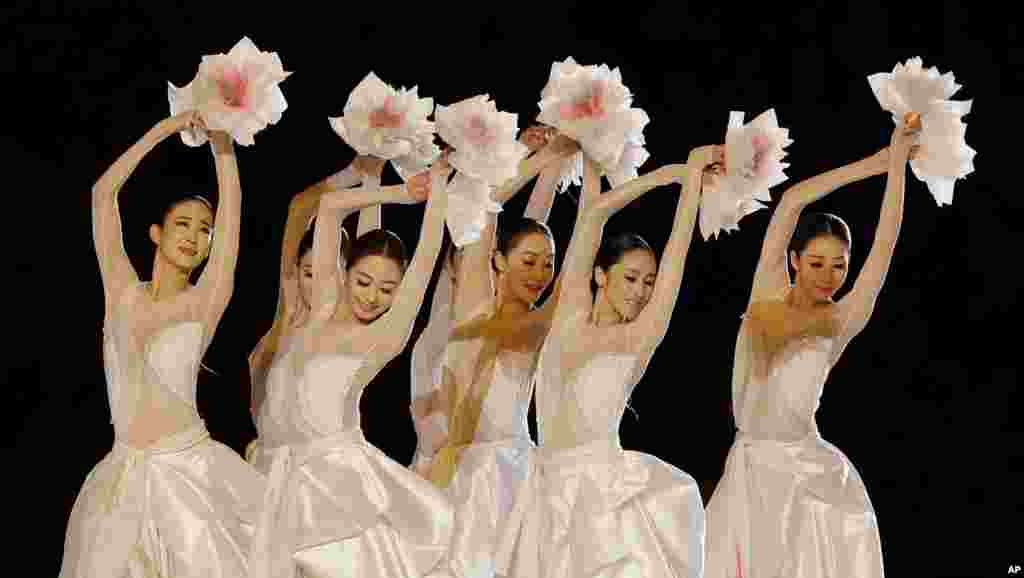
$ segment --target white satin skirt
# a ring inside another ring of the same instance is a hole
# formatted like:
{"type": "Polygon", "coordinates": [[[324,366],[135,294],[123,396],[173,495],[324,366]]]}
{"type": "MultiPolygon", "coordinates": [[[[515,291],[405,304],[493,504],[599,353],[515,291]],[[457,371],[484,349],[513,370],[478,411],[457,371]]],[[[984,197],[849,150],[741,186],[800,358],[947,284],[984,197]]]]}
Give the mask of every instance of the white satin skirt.
{"type": "Polygon", "coordinates": [[[267,448],[267,446],[262,437],[258,437],[247,446],[245,460],[264,476],[269,476],[273,458],[273,452],[267,448]]]}
{"type": "Polygon", "coordinates": [[[450,573],[458,578],[492,578],[495,574],[494,556],[499,537],[499,532],[506,522],[529,469],[529,457],[535,447],[530,439],[512,439],[468,445],[462,452],[456,472],[446,491],[455,511],[455,530],[450,556],[450,573]]]}
{"type": "Polygon", "coordinates": [[[688,474],[648,454],[622,450],[617,441],[600,440],[580,447],[552,452],[539,448],[532,453],[528,475],[504,530],[496,556],[498,575],[520,578],[587,578],[591,577],[698,578],[702,575],[704,551],[704,511],[697,483],[688,474]]]}
{"type": "Polygon", "coordinates": [[[264,506],[250,560],[251,578],[336,577],[414,578],[423,576],[439,567],[451,544],[453,521],[452,510],[444,495],[430,483],[389,458],[365,440],[360,430],[356,428],[302,445],[289,445],[271,449],[273,459],[264,506]]]}
{"type": "Polygon", "coordinates": [[[724,474],[708,504],[706,577],[711,578],[827,578],[873,578],[883,576],[882,556],[876,517],[860,475],[842,452],[813,433],[804,440],[789,442],[738,436],[728,455],[724,474]]]}
{"type": "Polygon", "coordinates": [[[200,425],[164,438],[145,448],[136,448],[117,442],[104,459],[95,466],[86,479],[75,502],[67,528],[60,578],[148,578],[156,576],[182,578],[245,578],[248,572],[247,561],[252,537],[262,505],[265,481],[231,449],[211,439],[204,425],[200,425]]]}

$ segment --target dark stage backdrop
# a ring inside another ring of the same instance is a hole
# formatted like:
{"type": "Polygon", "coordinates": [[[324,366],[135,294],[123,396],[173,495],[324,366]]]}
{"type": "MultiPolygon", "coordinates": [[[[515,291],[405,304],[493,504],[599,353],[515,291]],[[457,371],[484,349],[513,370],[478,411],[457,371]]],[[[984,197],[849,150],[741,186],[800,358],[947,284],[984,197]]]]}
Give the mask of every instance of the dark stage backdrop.
{"type": "MultiPolygon", "coordinates": [[[[42,573],[57,572],[67,517],[84,476],[113,444],[101,357],[102,292],[91,236],[90,187],[110,163],[168,113],[167,82],[183,85],[192,79],[202,55],[226,51],[243,35],[280,56],[293,75],[281,85],[290,106],[280,123],[257,135],[255,147],[237,147],[243,190],[243,226],[235,292],[200,374],[200,410],[213,436],[240,452],[255,434],[249,418],[246,356],[271,322],[277,291],[279,251],[287,204],[294,193],[346,165],[354,153],[328,128],[327,116],[339,116],[350,89],[371,70],[393,85],[415,86],[442,105],[485,92],[529,126],[552,62],[572,55],[579,63],[616,66],[652,120],[645,133],[651,157],[642,170],[685,160],[692,146],[722,142],[729,110],[745,110],[750,118],[771,106],[791,133],[789,184],[866,156],[887,145],[892,124],[869,90],[865,77],[918,54],[966,87],[955,98],[975,98],[966,139],[979,151],[976,172],[958,184],[953,206],[938,208],[923,183],[908,175],[906,214],[895,256],[874,317],[831,373],[818,415],[821,432],[857,464],[879,516],[886,567],[891,576],[1000,576],[1024,560],[1021,539],[1022,437],[1018,385],[1017,295],[1020,288],[1020,195],[1010,171],[995,175],[1019,149],[1016,107],[1020,95],[1018,26],[973,4],[924,3],[895,12],[864,5],[799,10],[782,3],[771,12],[737,2],[696,8],[677,1],[658,7],[507,3],[500,13],[435,3],[410,11],[395,3],[339,3],[335,11],[314,15],[289,4],[192,3],[185,8],[161,1],[150,8],[71,8],[27,3],[9,18],[6,92],[17,102],[7,111],[5,225],[14,269],[5,283],[7,339],[3,381],[14,456],[4,470],[13,484],[11,526],[41,562],[29,566],[42,573]]],[[[729,392],[733,346],[770,209],[744,219],[741,231],[710,243],[695,235],[672,325],[638,388],[622,425],[623,445],[661,457],[695,476],[708,498],[717,482],[734,433],[729,392]]],[[[125,245],[142,278],[148,278],[153,252],[145,230],[166,198],[182,190],[216,193],[209,148],[190,149],[174,136],[150,153],[121,192],[125,245]]],[[[409,418],[408,350],[375,379],[362,402],[367,439],[398,461],[407,463],[416,443],[409,418]]],[[[880,176],[844,188],[812,208],[836,212],[850,223],[855,236],[852,281],[873,238],[885,180],[880,176]]],[[[636,230],[659,248],[668,238],[678,187],[654,190],[615,217],[606,230],[636,230]]],[[[414,245],[423,207],[385,207],[384,224],[414,245]]],[[[550,220],[563,255],[575,213],[574,192],[557,198],[550,220]]],[[[510,214],[521,213],[526,195],[504,208],[510,214]]],[[[389,167],[383,182],[399,182],[389,167]]]]}

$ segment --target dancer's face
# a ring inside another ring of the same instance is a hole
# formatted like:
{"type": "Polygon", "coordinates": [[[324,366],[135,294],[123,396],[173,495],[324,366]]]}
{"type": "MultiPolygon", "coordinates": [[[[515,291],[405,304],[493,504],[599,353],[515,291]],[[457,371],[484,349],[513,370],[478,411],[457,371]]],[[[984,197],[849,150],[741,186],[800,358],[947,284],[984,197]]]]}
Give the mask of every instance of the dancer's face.
{"type": "Polygon", "coordinates": [[[600,289],[600,298],[607,300],[607,304],[626,322],[634,320],[647,304],[652,293],[657,272],[657,263],[651,252],[645,249],[634,249],[623,254],[619,260],[606,271],[595,267],[595,280],[600,289]]]}
{"type": "Polygon", "coordinates": [[[790,255],[790,261],[795,273],[795,289],[814,302],[829,302],[844,282],[848,273],[849,257],[849,248],[845,242],[833,235],[823,235],[810,240],[798,256],[794,251],[790,255]]]}
{"type": "Polygon", "coordinates": [[[499,273],[499,279],[505,298],[518,300],[531,307],[550,284],[554,275],[554,245],[552,240],[542,233],[534,232],[522,236],[506,255],[498,253],[494,256],[499,273]]]}
{"type": "Polygon", "coordinates": [[[299,291],[303,304],[306,308],[310,308],[312,303],[313,279],[313,259],[312,250],[308,250],[301,258],[298,263],[299,275],[299,291]]]}
{"type": "Polygon", "coordinates": [[[349,304],[356,319],[363,323],[370,323],[385,313],[391,306],[403,275],[398,263],[391,258],[375,255],[369,255],[361,258],[349,267],[346,276],[346,291],[349,304]]]}
{"type": "Polygon", "coordinates": [[[208,257],[212,240],[213,214],[205,204],[195,199],[176,204],[167,214],[162,225],[153,225],[150,229],[151,240],[157,245],[158,254],[165,260],[179,269],[186,271],[193,271],[208,257]]]}

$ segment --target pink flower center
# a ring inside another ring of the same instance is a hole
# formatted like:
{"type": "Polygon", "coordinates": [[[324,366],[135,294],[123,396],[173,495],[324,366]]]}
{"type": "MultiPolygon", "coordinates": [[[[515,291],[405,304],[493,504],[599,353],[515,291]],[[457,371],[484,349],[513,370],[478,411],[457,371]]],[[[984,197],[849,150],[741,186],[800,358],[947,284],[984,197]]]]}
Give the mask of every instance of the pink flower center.
{"type": "Polygon", "coordinates": [[[578,99],[571,103],[565,103],[560,106],[560,115],[563,120],[577,120],[587,118],[602,118],[606,115],[605,104],[605,84],[602,82],[593,82],[592,89],[590,95],[578,99]]]}
{"type": "Polygon", "coordinates": [[[224,69],[217,81],[217,85],[224,104],[231,108],[242,109],[246,107],[247,103],[247,90],[248,80],[245,74],[237,68],[232,66],[224,69]]]}
{"type": "Polygon", "coordinates": [[[770,142],[766,135],[760,134],[753,136],[752,145],[754,149],[753,164],[753,172],[758,175],[764,167],[764,162],[770,147],[770,142]]]}
{"type": "Polygon", "coordinates": [[[495,139],[495,132],[491,129],[480,115],[475,115],[467,120],[464,131],[466,138],[471,143],[477,146],[483,146],[488,144],[495,139]]]}
{"type": "Polygon", "coordinates": [[[369,115],[369,124],[371,128],[397,128],[401,126],[403,117],[402,113],[392,111],[392,97],[389,96],[385,98],[383,106],[373,111],[369,115]]]}

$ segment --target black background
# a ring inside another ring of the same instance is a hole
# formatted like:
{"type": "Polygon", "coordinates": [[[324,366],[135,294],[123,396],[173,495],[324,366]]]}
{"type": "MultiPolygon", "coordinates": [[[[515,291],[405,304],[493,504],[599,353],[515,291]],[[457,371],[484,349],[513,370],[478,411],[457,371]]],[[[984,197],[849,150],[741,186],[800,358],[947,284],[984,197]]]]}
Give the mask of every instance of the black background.
{"type": "MultiPolygon", "coordinates": [[[[825,9],[738,3],[692,6],[676,1],[649,9],[636,4],[504,3],[500,9],[458,4],[340,3],[315,15],[297,4],[201,3],[179,6],[160,1],[149,8],[75,8],[35,3],[12,9],[5,35],[7,113],[5,219],[14,274],[6,278],[5,417],[13,425],[9,523],[27,547],[8,556],[44,573],[57,571],[67,517],[83,478],[112,444],[101,357],[102,290],[91,239],[89,192],[94,181],[130,145],[168,113],[166,82],[184,85],[195,75],[201,55],[227,51],[245,34],[263,50],[277,51],[293,75],[281,85],[290,107],[279,124],[259,133],[253,147],[237,147],[243,188],[243,226],[235,294],[204,362],[217,373],[201,373],[199,407],[213,436],[240,451],[255,433],[249,419],[246,356],[270,323],[276,298],[279,251],[287,204],[293,194],[347,164],[353,152],[331,131],[326,118],[340,115],[349,92],[371,69],[391,85],[417,86],[440,105],[488,92],[502,110],[520,113],[520,128],[531,124],[552,62],[572,55],[579,63],[618,66],[638,105],[649,113],[647,169],[684,160],[692,146],[721,142],[730,109],[755,115],[772,106],[795,142],[789,148],[789,184],[874,153],[887,144],[893,124],[871,93],[865,77],[917,55],[965,85],[957,99],[975,99],[966,139],[977,151],[976,172],[957,184],[953,206],[938,208],[923,183],[908,175],[905,219],[896,253],[873,319],[832,371],[818,416],[822,435],[843,450],[859,468],[879,517],[886,568],[890,576],[995,576],[1024,561],[1021,539],[1022,436],[1018,387],[1020,248],[1019,125],[1018,26],[1009,15],[967,4],[920,3],[898,9],[831,3],[825,9]]],[[[711,243],[695,235],[673,324],[636,393],[622,426],[623,445],[662,457],[696,477],[708,497],[720,475],[733,433],[729,389],[734,341],[770,209],[744,219],[741,231],[711,243]]],[[[120,194],[126,247],[143,279],[149,275],[153,250],[145,229],[168,196],[188,189],[216,194],[209,148],[190,149],[173,136],[146,158],[120,194]]],[[[416,441],[408,413],[408,349],[368,388],[362,407],[367,438],[401,463],[409,461],[416,441]]],[[[873,238],[884,184],[882,176],[847,186],[813,207],[842,215],[855,233],[851,283],[873,238]]],[[[634,230],[660,248],[668,237],[676,187],[654,190],[615,217],[607,230],[634,230]]],[[[385,207],[384,224],[414,246],[423,207],[385,207]]],[[[564,254],[576,208],[570,196],[560,196],[549,220],[564,254]]],[[[504,209],[519,214],[526,200],[523,194],[504,209]]],[[[383,182],[399,182],[389,167],[383,182]]]]}

